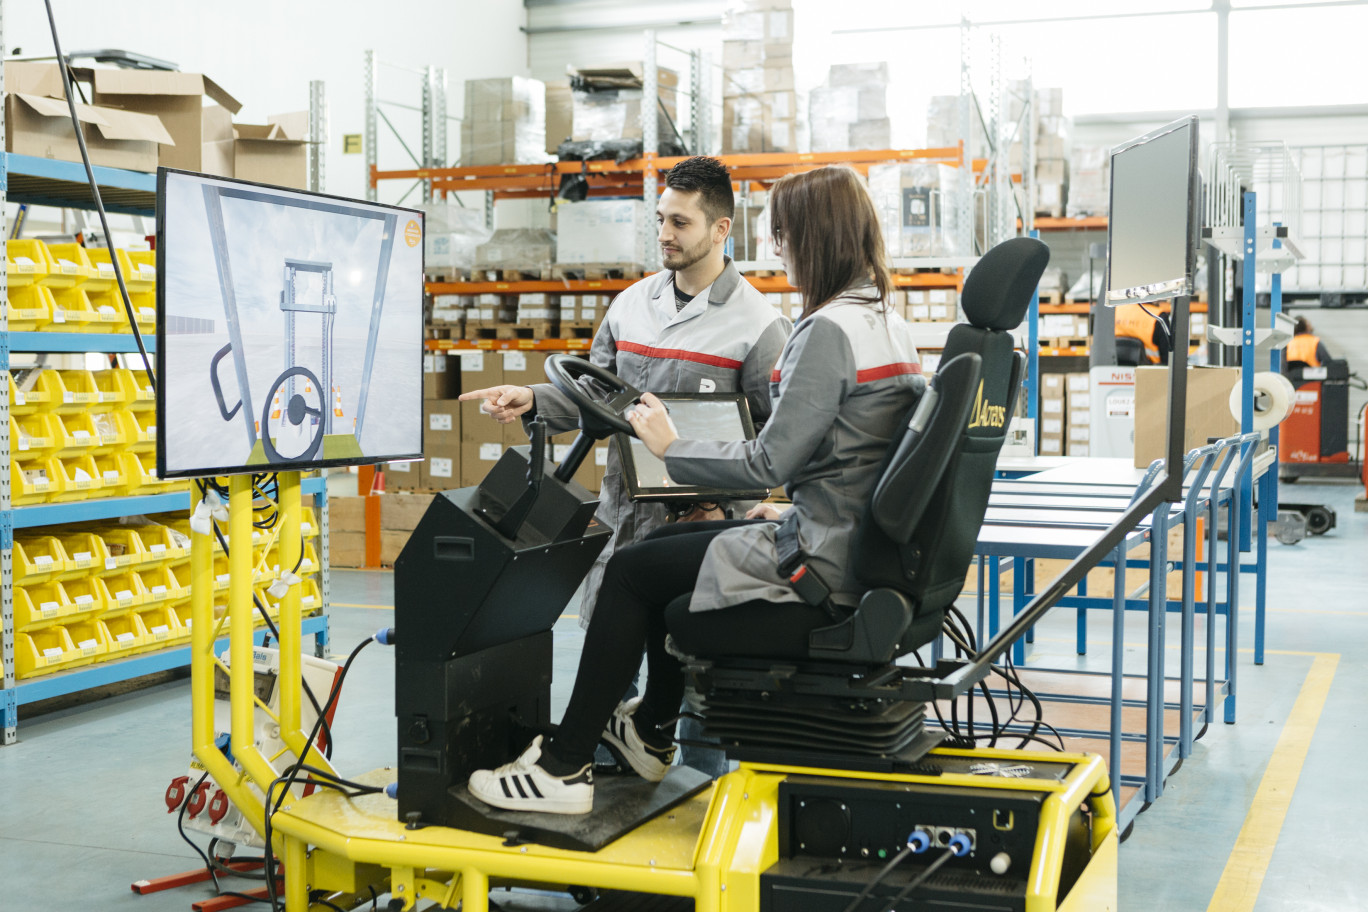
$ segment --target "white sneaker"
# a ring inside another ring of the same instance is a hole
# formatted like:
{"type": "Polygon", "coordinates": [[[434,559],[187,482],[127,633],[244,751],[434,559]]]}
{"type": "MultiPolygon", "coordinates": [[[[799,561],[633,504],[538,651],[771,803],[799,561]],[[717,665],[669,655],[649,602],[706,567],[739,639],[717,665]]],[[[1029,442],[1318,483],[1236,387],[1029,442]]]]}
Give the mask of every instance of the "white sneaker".
{"type": "Polygon", "coordinates": [[[637,697],[619,705],[610,718],[601,739],[620,762],[630,767],[645,780],[657,783],[664,778],[674,759],[675,749],[673,745],[664,750],[649,746],[641,738],[636,729],[634,715],[642,699],[637,697]]]}
{"type": "Polygon", "coordinates": [[[565,778],[552,776],[537,764],[542,752],[542,736],[538,735],[517,760],[492,770],[477,770],[469,777],[468,788],[472,795],[493,807],[510,810],[571,815],[586,814],[593,809],[593,790],[591,766],[587,764],[581,770],[565,778]]]}

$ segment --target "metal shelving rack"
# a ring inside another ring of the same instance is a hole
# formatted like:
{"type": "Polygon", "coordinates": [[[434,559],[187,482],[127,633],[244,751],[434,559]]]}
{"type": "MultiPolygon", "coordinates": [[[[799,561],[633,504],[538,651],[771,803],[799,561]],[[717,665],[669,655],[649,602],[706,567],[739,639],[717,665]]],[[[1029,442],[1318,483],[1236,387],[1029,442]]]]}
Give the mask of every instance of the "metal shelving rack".
{"type": "MultiPolygon", "coordinates": [[[[17,706],[189,664],[190,648],[171,648],[43,676],[19,684],[15,678],[12,550],[14,530],[143,514],[188,513],[191,506],[190,492],[13,507],[9,472],[0,472],[0,659],[3,663],[3,688],[0,692],[0,746],[17,741],[17,706]]],[[[39,205],[82,209],[94,206],[83,164],[0,153],[0,248],[7,236],[6,204],[11,199],[39,205]]],[[[133,336],[43,332],[8,332],[8,307],[0,307],[0,369],[8,370],[11,352],[76,353],[136,353],[133,336]]],[[[156,175],[95,166],[94,171],[107,211],[149,217],[155,214],[156,175]]],[[[319,496],[321,615],[304,620],[305,632],[315,635],[319,650],[326,646],[328,625],[326,610],[329,603],[328,516],[324,478],[305,481],[302,491],[319,496]]],[[[312,138],[319,139],[327,134],[322,82],[310,84],[312,138]]],[[[11,459],[8,396],[0,396],[0,456],[5,464],[11,459]]],[[[311,183],[320,190],[324,172],[322,145],[315,145],[311,159],[311,183]]],[[[0,272],[0,301],[8,302],[7,273],[0,272]]],[[[155,350],[155,339],[144,339],[149,354],[155,350]]],[[[3,6],[0,2],[0,41],[3,37],[3,6]]],[[[0,110],[0,137],[6,125],[0,110]]],[[[0,96],[5,88],[0,72],[0,96]]]]}

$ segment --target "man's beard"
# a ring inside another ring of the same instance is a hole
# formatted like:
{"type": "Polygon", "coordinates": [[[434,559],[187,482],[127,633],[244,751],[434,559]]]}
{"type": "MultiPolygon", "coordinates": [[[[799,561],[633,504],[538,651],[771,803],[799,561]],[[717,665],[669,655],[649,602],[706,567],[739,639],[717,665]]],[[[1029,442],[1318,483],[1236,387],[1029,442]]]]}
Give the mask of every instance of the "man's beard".
{"type": "Polygon", "coordinates": [[[681,249],[678,253],[669,254],[664,257],[663,263],[666,268],[675,271],[687,269],[704,258],[710,252],[712,245],[709,239],[705,238],[699,244],[692,248],[681,249]]]}

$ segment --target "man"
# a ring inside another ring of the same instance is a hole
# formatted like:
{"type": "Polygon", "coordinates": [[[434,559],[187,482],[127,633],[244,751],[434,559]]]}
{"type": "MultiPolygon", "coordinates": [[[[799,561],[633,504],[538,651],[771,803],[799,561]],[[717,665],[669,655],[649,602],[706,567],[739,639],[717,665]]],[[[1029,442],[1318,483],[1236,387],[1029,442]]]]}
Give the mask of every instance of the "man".
{"type": "MultiPolygon", "coordinates": [[[[770,415],[770,373],[793,325],[745,280],[724,252],[735,207],[730,174],[718,160],[703,156],[686,159],[668,172],[656,212],[664,269],[618,294],[592,343],[590,359],[640,390],[654,392],[744,392],[757,426],[770,415]]],[[[659,503],[633,503],[626,492],[615,448],[610,448],[598,516],[614,529],[614,536],[586,578],[580,623],[587,627],[605,566],[615,546],[639,540],[668,520],[668,509],[659,503]]],[[[460,400],[484,399],[481,409],[503,423],[539,415],[548,422],[548,433],[563,433],[578,427],[578,413],[572,403],[549,383],[527,387],[506,385],[462,393],[460,400]]],[[[681,518],[688,520],[723,519],[725,504],[701,504],[681,518]]]]}
{"type": "Polygon", "coordinates": [[[1311,324],[1303,316],[1297,316],[1294,325],[1294,335],[1284,351],[1284,360],[1285,370],[1291,370],[1294,361],[1309,367],[1320,367],[1331,359],[1331,355],[1321,340],[1315,333],[1311,324]]]}

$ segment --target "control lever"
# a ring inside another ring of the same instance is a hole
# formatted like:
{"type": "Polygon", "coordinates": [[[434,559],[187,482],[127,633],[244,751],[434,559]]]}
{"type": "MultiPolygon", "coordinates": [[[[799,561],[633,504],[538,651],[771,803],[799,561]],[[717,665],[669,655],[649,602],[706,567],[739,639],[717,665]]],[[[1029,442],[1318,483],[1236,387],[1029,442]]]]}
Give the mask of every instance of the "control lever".
{"type": "Polygon", "coordinates": [[[531,420],[529,424],[530,438],[530,450],[527,474],[528,487],[510,507],[494,527],[498,533],[509,539],[515,539],[522,525],[538,497],[545,473],[546,422],[540,415],[531,420]]]}

